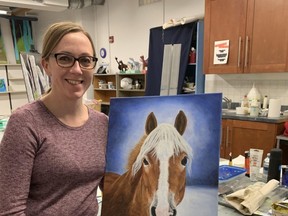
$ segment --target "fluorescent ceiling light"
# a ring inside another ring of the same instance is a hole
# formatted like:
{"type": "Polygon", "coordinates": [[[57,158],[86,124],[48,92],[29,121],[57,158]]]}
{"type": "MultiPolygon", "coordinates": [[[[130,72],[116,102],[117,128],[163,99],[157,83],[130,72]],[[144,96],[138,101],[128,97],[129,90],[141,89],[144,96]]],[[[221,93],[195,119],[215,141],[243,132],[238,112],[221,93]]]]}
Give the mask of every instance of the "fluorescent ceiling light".
{"type": "Polygon", "coordinates": [[[31,9],[37,10],[54,11],[63,11],[67,9],[68,7],[68,0],[57,0],[59,1],[53,0],[40,1],[30,0],[13,0],[15,1],[7,0],[0,0],[0,5],[11,7],[15,7],[31,9]]]}
{"type": "Polygon", "coordinates": [[[7,15],[8,13],[8,12],[4,10],[0,10],[0,15],[7,15]]]}

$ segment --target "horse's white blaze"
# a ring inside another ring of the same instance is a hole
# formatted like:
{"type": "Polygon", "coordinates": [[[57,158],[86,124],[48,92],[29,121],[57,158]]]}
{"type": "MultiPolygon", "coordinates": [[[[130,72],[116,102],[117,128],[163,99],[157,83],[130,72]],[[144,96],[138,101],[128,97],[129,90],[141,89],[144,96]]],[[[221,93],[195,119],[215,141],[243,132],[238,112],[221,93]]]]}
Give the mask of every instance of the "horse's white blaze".
{"type": "Polygon", "coordinates": [[[159,144],[159,149],[157,145],[156,154],[159,159],[160,163],[159,171],[160,170],[159,174],[158,185],[158,189],[156,192],[157,202],[156,215],[168,215],[169,209],[168,195],[169,193],[169,181],[168,183],[169,177],[169,159],[173,154],[173,150],[171,153],[171,148],[167,148],[166,151],[162,149],[162,152],[161,149],[160,145],[159,144]]]}

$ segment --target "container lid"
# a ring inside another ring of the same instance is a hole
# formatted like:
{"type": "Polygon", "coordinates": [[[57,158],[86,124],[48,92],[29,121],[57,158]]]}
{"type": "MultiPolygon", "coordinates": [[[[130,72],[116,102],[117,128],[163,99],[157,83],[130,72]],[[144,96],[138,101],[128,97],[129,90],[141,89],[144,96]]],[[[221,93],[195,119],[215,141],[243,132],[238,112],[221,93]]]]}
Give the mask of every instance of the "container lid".
{"type": "Polygon", "coordinates": [[[272,148],[274,149],[271,149],[270,155],[270,159],[282,159],[282,149],[276,148],[272,148]]]}
{"type": "Polygon", "coordinates": [[[219,179],[218,177],[219,182],[222,182],[229,181],[241,175],[245,175],[246,171],[246,169],[240,167],[224,165],[220,165],[222,166],[219,166],[219,179]]]}

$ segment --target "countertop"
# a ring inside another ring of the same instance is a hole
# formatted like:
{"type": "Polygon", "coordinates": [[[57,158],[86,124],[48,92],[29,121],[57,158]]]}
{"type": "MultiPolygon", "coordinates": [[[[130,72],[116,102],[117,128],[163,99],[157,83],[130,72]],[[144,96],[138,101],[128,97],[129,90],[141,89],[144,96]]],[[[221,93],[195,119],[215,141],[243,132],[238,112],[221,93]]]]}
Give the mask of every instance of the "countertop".
{"type": "Polygon", "coordinates": [[[274,118],[270,118],[261,116],[255,117],[248,115],[250,114],[244,115],[240,115],[236,114],[236,111],[232,110],[223,110],[222,113],[222,119],[232,119],[236,120],[251,121],[259,122],[272,123],[283,123],[287,121],[288,121],[288,116],[283,116],[282,114],[280,117],[274,118]]]}

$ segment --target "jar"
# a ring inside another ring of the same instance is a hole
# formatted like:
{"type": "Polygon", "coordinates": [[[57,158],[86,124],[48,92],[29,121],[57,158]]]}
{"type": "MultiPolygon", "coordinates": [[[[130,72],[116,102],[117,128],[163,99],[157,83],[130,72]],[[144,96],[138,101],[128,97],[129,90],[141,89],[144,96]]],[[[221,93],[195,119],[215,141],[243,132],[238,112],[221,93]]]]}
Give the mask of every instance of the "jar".
{"type": "Polygon", "coordinates": [[[257,117],[259,114],[259,107],[257,106],[251,106],[250,109],[250,116],[257,117]]]}

